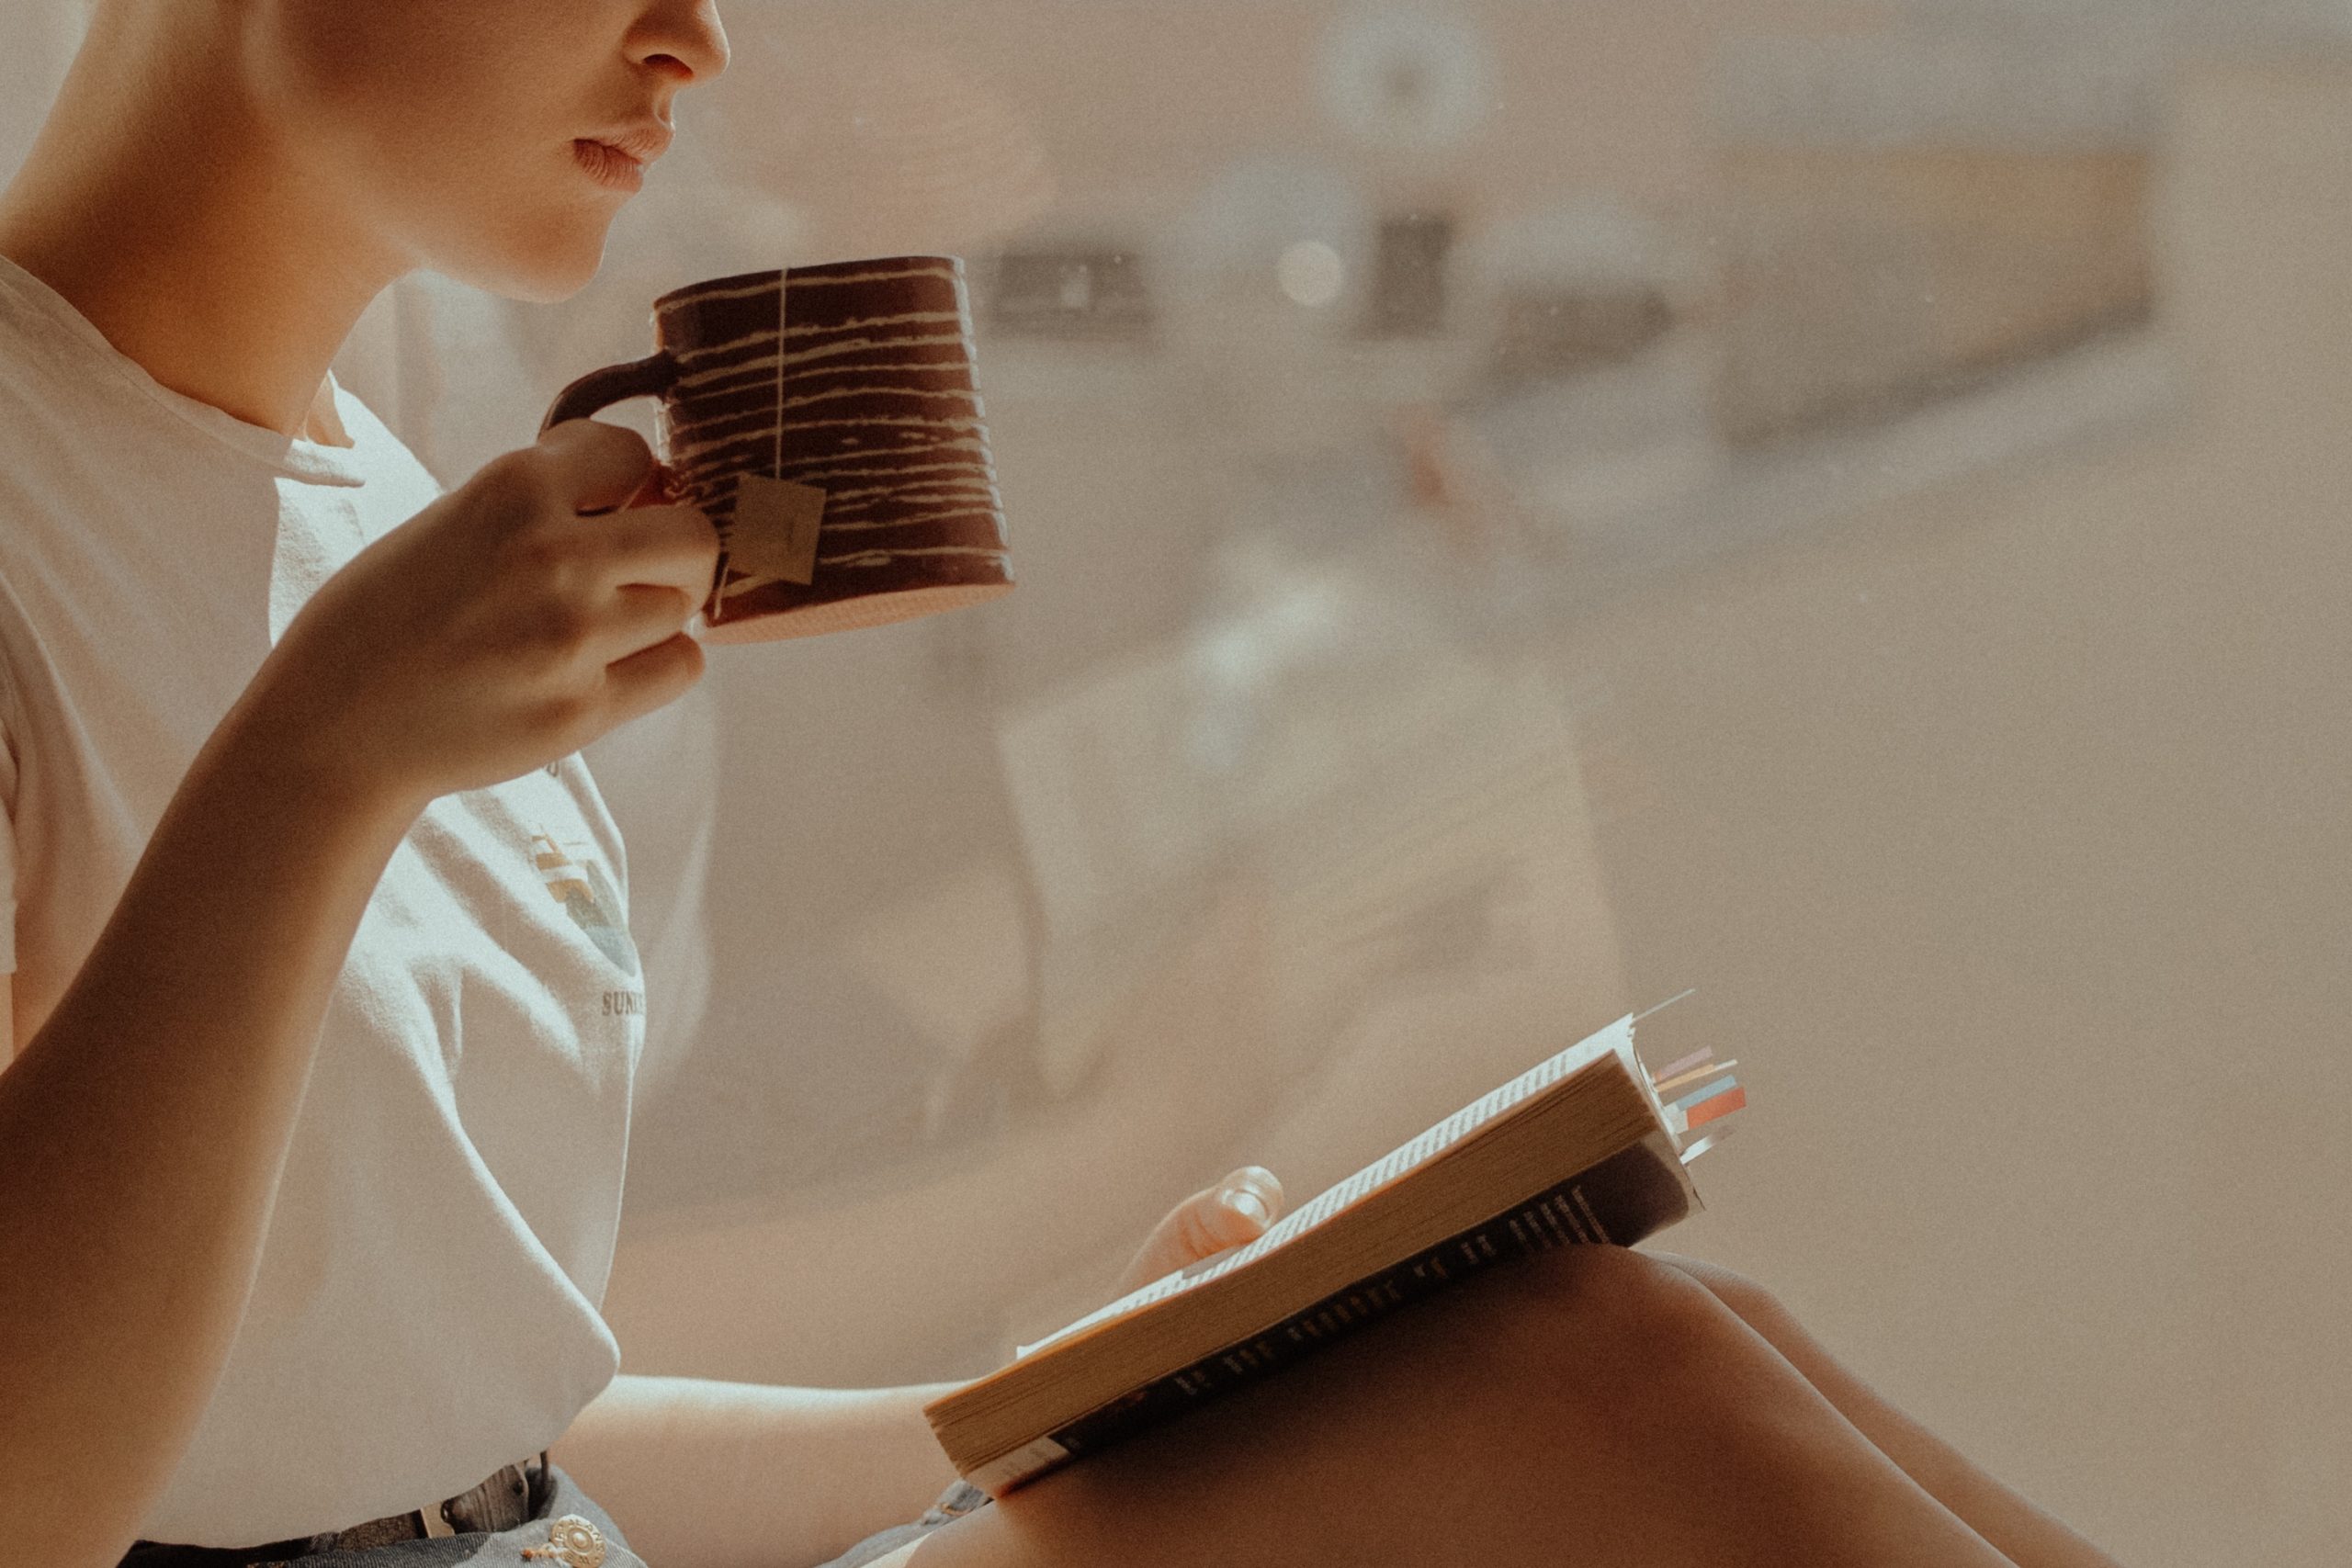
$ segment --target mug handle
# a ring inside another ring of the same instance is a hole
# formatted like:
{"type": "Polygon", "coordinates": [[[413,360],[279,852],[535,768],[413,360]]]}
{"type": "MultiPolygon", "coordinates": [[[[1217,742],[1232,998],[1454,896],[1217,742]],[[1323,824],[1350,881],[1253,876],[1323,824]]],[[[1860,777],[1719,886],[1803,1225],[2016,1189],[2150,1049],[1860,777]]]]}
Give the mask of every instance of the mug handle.
{"type": "Polygon", "coordinates": [[[682,367],[664,350],[640,360],[607,367],[592,372],[565,387],[556,399],[538,431],[542,436],[555,425],[577,418],[586,417],[610,405],[634,397],[666,395],[675,384],[682,367]]]}

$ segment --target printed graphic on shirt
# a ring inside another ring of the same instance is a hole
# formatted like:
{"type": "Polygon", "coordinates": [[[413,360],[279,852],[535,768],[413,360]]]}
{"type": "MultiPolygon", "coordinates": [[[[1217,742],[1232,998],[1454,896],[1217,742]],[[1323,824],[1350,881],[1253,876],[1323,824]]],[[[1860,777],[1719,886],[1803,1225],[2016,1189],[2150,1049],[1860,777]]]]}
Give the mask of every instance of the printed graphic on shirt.
{"type": "MultiPolygon", "coordinates": [[[[588,853],[575,863],[547,831],[533,834],[532,844],[535,863],[549,891],[594,944],[627,975],[635,978],[640,972],[637,949],[619,914],[623,903],[601,863],[588,853]]],[[[614,996],[628,993],[611,993],[605,998],[606,1012],[615,1012],[614,996]]]]}

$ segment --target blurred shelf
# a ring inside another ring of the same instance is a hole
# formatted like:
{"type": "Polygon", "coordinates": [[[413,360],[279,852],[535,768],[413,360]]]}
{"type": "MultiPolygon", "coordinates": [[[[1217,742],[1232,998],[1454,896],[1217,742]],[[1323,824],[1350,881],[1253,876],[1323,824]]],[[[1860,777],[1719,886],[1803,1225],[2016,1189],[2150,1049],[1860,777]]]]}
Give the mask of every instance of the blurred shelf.
{"type": "Polygon", "coordinates": [[[1992,480],[2023,466],[2112,441],[2144,438],[2173,427],[2188,408],[2183,376],[2160,333],[2149,328],[2106,337],[1875,425],[1751,449],[1722,451],[1714,462],[1698,461],[1682,445],[1660,448],[1658,490],[1680,478],[1690,488],[1662,500],[1630,483],[1623,489],[1633,503],[1612,513],[1592,503],[1594,491],[1573,514],[1555,505],[1547,518],[1555,544],[1575,570],[1556,573],[1547,592],[1548,608],[1561,612],[1603,600],[1642,583],[1684,572],[1968,479],[1992,480]]]}

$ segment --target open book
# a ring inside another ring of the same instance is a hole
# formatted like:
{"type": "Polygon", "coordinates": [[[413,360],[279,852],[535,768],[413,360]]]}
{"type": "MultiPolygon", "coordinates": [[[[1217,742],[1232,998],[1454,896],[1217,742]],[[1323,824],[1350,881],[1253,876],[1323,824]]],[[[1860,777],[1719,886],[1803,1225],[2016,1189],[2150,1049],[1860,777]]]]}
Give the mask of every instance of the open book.
{"type": "Polygon", "coordinates": [[[1504,1258],[1584,1241],[1628,1246],[1683,1218],[1701,1205],[1684,1167],[1717,1135],[1691,1136],[1745,1101],[1736,1079],[1705,1051],[1651,1076],[1634,1051],[1629,1017],[1542,1063],[1287,1214],[1255,1241],[1157,1280],[1024,1348],[1011,1365],[933,1401],[923,1412],[949,1459],[968,1481],[997,1496],[1037,1475],[1280,1368],[1390,1311],[1504,1258]]]}

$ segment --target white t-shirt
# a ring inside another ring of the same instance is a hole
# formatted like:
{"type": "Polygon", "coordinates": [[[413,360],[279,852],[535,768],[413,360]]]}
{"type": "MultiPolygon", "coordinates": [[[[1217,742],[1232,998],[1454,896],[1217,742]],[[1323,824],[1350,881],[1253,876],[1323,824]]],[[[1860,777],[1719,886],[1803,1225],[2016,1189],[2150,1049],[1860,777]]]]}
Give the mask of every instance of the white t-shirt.
{"type": "MultiPolygon", "coordinates": [[[[644,990],[628,927],[624,846],[585,764],[577,754],[512,781],[434,800],[390,858],[336,982],[247,1310],[220,1382],[183,1463],[141,1534],[195,1545],[245,1545],[348,1526],[451,1495],[555,1439],[617,1370],[616,1344],[598,1312],[616,1239],[632,1088],[644,1039],[644,990]]],[[[287,437],[164,388],[38,277],[0,256],[0,796],[11,831],[0,834],[0,967],[13,967],[19,1012],[45,1020],[94,943],[184,772],[296,611],[352,554],[436,500],[440,484],[357,398],[327,378],[313,418],[349,446],[287,437]]]]}

